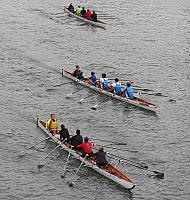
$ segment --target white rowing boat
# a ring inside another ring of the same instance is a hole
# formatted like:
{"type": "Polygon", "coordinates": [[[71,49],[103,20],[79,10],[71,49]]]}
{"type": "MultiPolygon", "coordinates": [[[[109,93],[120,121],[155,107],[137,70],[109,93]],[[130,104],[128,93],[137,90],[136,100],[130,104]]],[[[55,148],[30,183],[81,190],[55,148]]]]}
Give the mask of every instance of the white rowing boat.
{"type": "Polygon", "coordinates": [[[66,151],[72,155],[76,158],[81,161],[84,161],[84,164],[90,168],[95,171],[118,184],[119,185],[129,190],[133,189],[135,186],[134,182],[126,175],[117,168],[109,164],[105,166],[100,168],[95,164],[95,160],[91,159],[85,159],[85,161],[83,157],[81,157],[80,153],[75,151],[70,148],[69,149],[70,145],[62,144],[59,138],[59,135],[52,136],[52,134],[46,129],[45,125],[46,123],[38,118],[37,119],[37,126],[40,127],[43,132],[48,136],[56,143],[62,147],[62,149],[66,151]]]}
{"type": "Polygon", "coordinates": [[[97,92],[118,100],[124,102],[128,104],[130,104],[143,109],[154,112],[157,112],[159,108],[159,106],[152,103],[144,100],[145,99],[134,97],[134,99],[129,99],[125,97],[120,96],[110,92],[104,90],[100,88],[94,86],[90,84],[89,85],[89,81],[86,82],[85,80],[81,81],[80,81],[75,77],[73,77],[73,73],[70,72],[64,69],[62,71],[62,75],[74,81],[79,84],[89,88],[97,92]]]}
{"type": "Polygon", "coordinates": [[[64,9],[64,10],[68,15],[76,18],[82,21],[84,21],[84,22],[89,24],[92,25],[103,28],[105,29],[105,25],[106,23],[100,20],[99,20],[96,22],[95,22],[91,20],[89,20],[83,17],[79,16],[74,13],[70,12],[66,6],[64,9]]]}

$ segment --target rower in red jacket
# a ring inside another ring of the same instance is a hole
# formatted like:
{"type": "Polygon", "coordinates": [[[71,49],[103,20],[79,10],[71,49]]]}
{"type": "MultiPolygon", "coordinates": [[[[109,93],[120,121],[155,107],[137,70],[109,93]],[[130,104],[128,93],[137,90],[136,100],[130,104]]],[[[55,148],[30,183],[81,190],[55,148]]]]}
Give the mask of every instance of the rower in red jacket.
{"type": "Polygon", "coordinates": [[[86,14],[86,19],[91,20],[91,16],[92,14],[90,10],[88,8],[86,14]]]}
{"type": "Polygon", "coordinates": [[[93,143],[89,142],[89,138],[87,136],[86,138],[85,136],[84,141],[82,144],[78,145],[77,144],[77,149],[82,149],[82,157],[85,157],[87,153],[90,157],[91,154],[93,154],[92,148],[92,144],[93,143]]]}

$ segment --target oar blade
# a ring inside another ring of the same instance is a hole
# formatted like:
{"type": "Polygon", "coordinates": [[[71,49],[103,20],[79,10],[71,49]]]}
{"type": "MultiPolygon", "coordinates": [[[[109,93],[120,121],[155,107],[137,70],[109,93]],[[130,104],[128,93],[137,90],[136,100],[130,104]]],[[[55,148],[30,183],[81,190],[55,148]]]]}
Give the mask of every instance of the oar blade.
{"type": "Polygon", "coordinates": [[[155,171],[152,171],[156,174],[156,177],[160,179],[164,179],[164,173],[159,172],[155,171]]]}

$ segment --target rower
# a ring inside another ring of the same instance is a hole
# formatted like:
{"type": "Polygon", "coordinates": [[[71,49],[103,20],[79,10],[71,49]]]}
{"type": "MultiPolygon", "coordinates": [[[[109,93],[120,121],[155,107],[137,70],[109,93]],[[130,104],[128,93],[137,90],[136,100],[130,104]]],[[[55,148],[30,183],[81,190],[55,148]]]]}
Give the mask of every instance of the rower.
{"type": "Polygon", "coordinates": [[[85,15],[86,19],[91,20],[91,16],[92,14],[90,10],[88,9],[87,8],[86,17],[85,15]]]}
{"type": "Polygon", "coordinates": [[[72,145],[73,145],[76,150],[77,145],[78,145],[82,144],[83,140],[83,138],[80,134],[80,130],[76,130],[76,135],[70,138],[71,144],[72,145]]]}
{"type": "Polygon", "coordinates": [[[108,86],[109,82],[107,77],[106,79],[106,74],[104,73],[103,72],[102,77],[100,80],[100,87],[105,90],[107,91],[108,90],[108,86]]]}
{"type": "Polygon", "coordinates": [[[103,148],[104,147],[100,147],[98,151],[99,152],[93,153],[93,156],[96,156],[96,164],[98,167],[105,166],[109,163],[108,162],[106,158],[106,153],[103,148]]]}
{"type": "Polygon", "coordinates": [[[85,136],[84,141],[82,144],[78,145],[77,144],[77,149],[82,149],[82,157],[85,157],[88,153],[88,156],[91,156],[93,154],[92,147],[93,146],[91,142],[89,142],[89,138],[87,136],[86,138],[85,136]]]}
{"type": "Polygon", "coordinates": [[[71,3],[68,8],[69,11],[73,13],[74,13],[74,6],[71,4],[73,3],[71,3]]]}
{"type": "Polygon", "coordinates": [[[58,133],[58,123],[56,119],[54,114],[51,114],[50,118],[46,123],[46,129],[50,131],[50,134],[51,132],[53,136],[54,135],[58,133]]]}
{"type": "Polygon", "coordinates": [[[76,9],[76,15],[80,16],[81,12],[82,9],[80,5],[78,5],[78,7],[76,9]]]}
{"type": "Polygon", "coordinates": [[[70,141],[70,137],[68,129],[66,128],[64,124],[61,125],[61,130],[59,132],[60,136],[60,140],[61,142],[65,142],[69,143],[70,141]]]}
{"type": "Polygon", "coordinates": [[[115,81],[112,85],[114,89],[114,93],[118,95],[122,94],[121,93],[121,83],[120,83],[118,78],[115,78],[115,81]]]}
{"type": "Polygon", "coordinates": [[[80,80],[83,80],[84,78],[82,75],[83,73],[80,69],[79,65],[76,65],[76,68],[74,72],[73,71],[73,76],[80,80]]]}
{"type": "Polygon", "coordinates": [[[97,22],[97,15],[94,10],[91,16],[92,20],[92,21],[97,22]]]}
{"type": "Polygon", "coordinates": [[[123,91],[121,92],[125,92],[124,93],[129,99],[133,99],[134,96],[133,95],[134,91],[133,93],[133,88],[132,88],[130,83],[127,83],[127,85],[123,91]]]}
{"type": "Polygon", "coordinates": [[[83,17],[87,16],[86,15],[86,11],[85,7],[82,7],[82,9],[80,15],[83,17]]]}
{"type": "Polygon", "coordinates": [[[91,72],[91,77],[89,78],[92,82],[92,85],[97,86],[97,80],[96,76],[94,72],[91,72]]]}

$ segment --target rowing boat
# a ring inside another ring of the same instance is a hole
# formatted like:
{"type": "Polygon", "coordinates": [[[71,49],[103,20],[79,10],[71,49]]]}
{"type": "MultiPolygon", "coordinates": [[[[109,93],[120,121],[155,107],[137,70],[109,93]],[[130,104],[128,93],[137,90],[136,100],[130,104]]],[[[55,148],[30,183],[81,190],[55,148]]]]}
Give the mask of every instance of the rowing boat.
{"type": "Polygon", "coordinates": [[[91,20],[89,20],[83,17],[79,16],[74,13],[70,12],[66,6],[64,9],[64,10],[68,15],[76,18],[82,21],[84,21],[84,22],[94,26],[100,27],[105,29],[105,25],[106,23],[100,20],[99,20],[96,22],[95,22],[91,20]]]}
{"type": "Polygon", "coordinates": [[[104,176],[109,179],[113,181],[119,185],[129,190],[133,189],[135,186],[134,182],[126,175],[122,172],[115,166],[114,166],[111,164],[110,163],[105,166],[100,168],[100,167],[97,166],[95,160],[89,158],[84,160],[84,159],[79,152],[71,149],[69,144],[67,144],[61,143],[60,138],[59,140],[59,135],[55,135],[53,136],[46,128],[46,123],[38,118],[37,119],[37,126],[48,136],[56,143],[62,147],[62,149],[66,151],[72,155],[76,158],[81,161],[84,161],[84,164],[93,170],[104,176]]]}
{"type": "Polygon", "coordinates": [[[117,95],[111,92],[106,91],[100,88],[94,86],[88,83],[90,82],[86,79],[82,80],[79,81],[76,77],[73,77],[73,73],[68,71],[64,69],[62,71],[62,75],[74,81],[79,84],[89,88],[101,94],[103,94],[110,97],[114,99],[116,99],[125,103],[130,104],[142,109],[154,112],[154,113],[158,111],[159,107],[159,106],[145,100],[141,98],[133,97],[135,98],[131,99],[117,95]]]}

